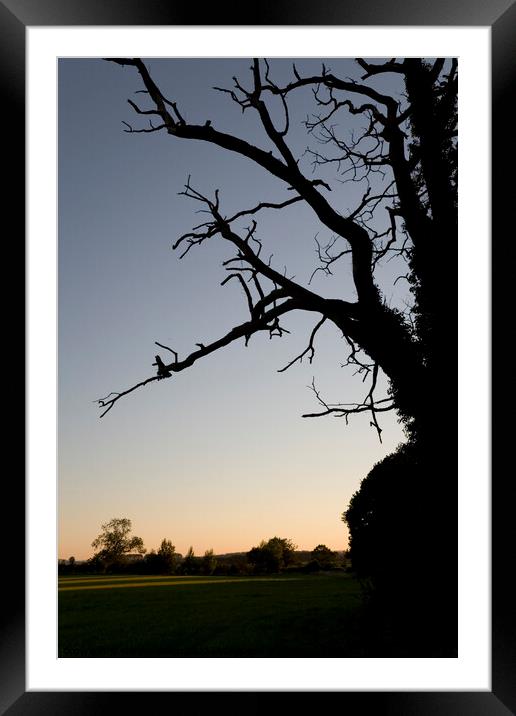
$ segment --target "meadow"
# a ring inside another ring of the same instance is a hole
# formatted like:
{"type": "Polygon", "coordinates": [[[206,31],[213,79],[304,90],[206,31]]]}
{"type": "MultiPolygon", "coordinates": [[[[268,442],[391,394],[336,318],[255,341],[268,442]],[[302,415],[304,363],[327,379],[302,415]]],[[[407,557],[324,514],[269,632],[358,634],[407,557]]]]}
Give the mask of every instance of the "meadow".
{"type": "Polygon", "coordinates": [[[140,576],[88,576],[59,578],[58,656],[65,657],[358,657],[367,655],[364,640],[364,618],[359,585],[348,573],[302,574],[264,577],[140,576]]]}

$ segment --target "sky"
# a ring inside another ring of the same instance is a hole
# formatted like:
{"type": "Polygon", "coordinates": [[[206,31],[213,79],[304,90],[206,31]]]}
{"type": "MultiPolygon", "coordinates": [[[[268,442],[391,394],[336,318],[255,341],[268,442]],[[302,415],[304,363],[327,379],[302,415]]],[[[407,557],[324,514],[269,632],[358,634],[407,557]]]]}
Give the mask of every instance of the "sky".
{"type": "MultiPolygon", "coordinates": [[[[405,439],[394,412],[381,416],[382,444],[367,414],[351,416],[348,426],[343,418],[302,419],[302,414],[319,408],[311,389],[312,379],[328,402],[353,402],[363,400],[369,389],[350,367],[342,367],[348,355],[347,343],[336,328],[326,324],[317,334],[314,363],[297,363],[283,374],[277,371],[303,350],[318,318],[312,314],[289,314],[282,323],[292,333],[270,341],[266,333],[252,337],[247,348],[241,340],[205,358],[167,381],[154,382],[124,398],[101,420],[96,400],[154,375],[154,354],[171,359],[154,341],[173,347],[184,358],[198,342],[209,343],[249,317],[246,300],[236,281],[219,286],[226,274],[220,264],[232,254],[221,239],[208,241],[181,260],[172,242],[202,220],[198,205],[180,194],[189,175],[193,186],[208,195],[220,188],[221,205],[226,216],[264,201],[282,201],[290,196],[280,182],[247,160],[206,143],[179,140],[163,133],[128,134],[122,122],[145,127],[126,101],[146,102],[136,70],[95,59],[63,59],[59,61],[58,154],[58,361],[58,558],[88,559],[94,551],[90,544],[112,517],[127,517],[149,552],[167,537],[183,555],[191,545],[196,553],[245,551],[274,535],[292,539],[299,549],[312,549],[321,543],[338,550],[347,549],[347,528],[340,517],[369,469],[405,439]]],[[[211,88],[230,86],[235,75],[248,85],[250,60],[238,58],[223,59],[151,59],[146,62],[164,95],[176,101],[186,120],[201,124],[209,118],[215,127],[271,149],[252,111],[243,112],[228,96],[211,88]]],[[[274,265],[306,286],[317,263],[315,237],[324,242],[332,238],[308,208],[298,204],[283,210],[259,213],[257,233],[274,265]]],[[[307,176],[313,171],[305,147],[315,145],[302,123],[314,108],[311,92],[302,90],[291,95],[291,125],[287,139],[307,176]]],[[[354,300],[350,263],[342,260],[331,278],[317,272],[310,287],[326,296],[354,300]]],[[[317,175],[332,182],[331,202],[343,212],[354,209],[364,190],[363,184],[338,181],[333,168],[317,175]]],[[[403,308],[409,296],[403,281],[394,282],[402,271],[393,261],[380,269],[377,277],[388,303],[403,308]]],[[[350,59],[325,60],[338,76],[359,78],[362,71],[350,59]]],[[[293,78],[291,61],[271,60],[272,76],[280,82],[293,78]]],[[[300,74],[320,73],[321,61],[295,60],[300,74]]],[[[374,80],[385,92],[399,92],[396,75],[374,80]]],[[[341,118],[343,130],[358,129],[363,121],[346,114],[341,118]]],[[[383,378],[376,397],[385,397],[386,383],[383,378]]]]}

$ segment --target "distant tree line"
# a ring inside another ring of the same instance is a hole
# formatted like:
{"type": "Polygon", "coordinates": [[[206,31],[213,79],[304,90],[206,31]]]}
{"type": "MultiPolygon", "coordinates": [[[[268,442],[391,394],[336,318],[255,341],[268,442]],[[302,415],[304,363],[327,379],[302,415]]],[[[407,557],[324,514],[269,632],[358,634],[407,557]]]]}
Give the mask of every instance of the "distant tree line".
{"type": "Polygon", "coordinates": [[[312,551],[297,551],[297,546],[289,539],[275,536],[266,541],[264,540],[247,552],[215,555],[213,549],[206,550],[203,556],[196,556],[191,546],[185,556],[176,552],[175,547],[170,540],[164,538],[158,549],[147,552],[140,537],[129,536],[132,528],[131,520],[124,518],[115,518],[102,525],[102,531],[92,544],[96,551],[91,558],[83,562],[77,562],[73,556],[66,560],[58,559],[58,571],[59,575],[84,574],[107,574],[198,575],[244,575],[277,574],[287,571],[315,572],[350,568],[347,553],[340,554],[319,543],[312,551]]]}

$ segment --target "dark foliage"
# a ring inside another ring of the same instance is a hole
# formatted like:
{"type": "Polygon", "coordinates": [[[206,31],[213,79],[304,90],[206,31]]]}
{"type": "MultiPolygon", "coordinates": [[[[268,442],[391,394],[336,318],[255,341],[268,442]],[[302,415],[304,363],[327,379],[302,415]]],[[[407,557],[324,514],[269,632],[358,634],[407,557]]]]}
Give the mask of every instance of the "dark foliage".
{"type": "Polygon", "coordinates": [[[310,564],[316,563],[321,570],[328,570],[335,569],[338,564],[338,557],[337,552],[330,550],[325,544],[318,544],[311,553],[312,560],[310,564]]]}
{"type": "Polygon", "coordinates": [[[177,569],[177,573],[181,575],[197,575],[201,573],[202,567],[202,560],[195,556],[194,552],[193,547],[190,547],[186,555],[182,561],[179,565],[177,569]]]}
{"type": "Polygon", "coordinates": [[[294,562],[294,555],[296,547],[291,540],[285,538],[273,537],[266,542],[262,541],[258,546],[252,548],[247,555],[248,562],[252,565],[255,573],[279,573],[294,562]]]}
{"type": "MultiPolygon", "coordinates": [[[[350,555],[353,570],[362,583],[364,594],[369,600],[373,630],[380,644],[386,641],[405,655],[416,655],[414,651],[423,650],[420,655],[455,656],[457,640],[457,578],[456,493],[442,482],[447,473],[440,461],[453,459],[453,450],[424,453],[417,444],[409,443],[400,447],[374,466],[352,498],[343,518],[348,524],[350,535],[350,555]]],[[[439,447],[445,448],[444,439],[439,447]]]]}

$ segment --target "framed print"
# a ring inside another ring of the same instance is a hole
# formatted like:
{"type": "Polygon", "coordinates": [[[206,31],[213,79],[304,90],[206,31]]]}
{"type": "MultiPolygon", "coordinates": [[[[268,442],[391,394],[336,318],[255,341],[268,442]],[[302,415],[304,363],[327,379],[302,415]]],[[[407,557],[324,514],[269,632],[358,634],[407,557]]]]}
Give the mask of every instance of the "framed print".
{"type": "MultiPolygon", "coordinates": [[[[349,709],[370,706],[385,713],[508,713],[516,708],[510,665],[514,658],[510,599],[504,584],[511,545],[506,485],[490,474],[491,450],[508,428],[490,425],[489,210],[498,236],[510,189],[501,172],[510,160],[503,109],[513,85],[514,6],[436,4],[428,11],[400,3],[351,11],[330,1],[312,9],[307,3],[237,13],[209,10],[201,25],[192,12],[162,3],[42,3],[7,0],[1,6],[3,87],[14,117],[26,116],[26,145],[22,119],[6,129],[27,150],[26,177],[19,150],[9,164],[9,205],[20,207],[27,191],[27,482],[9,485],[14,532],[25,522],[26,580],[19,553],[13,563],[1,656],[2,713],[107,712],[116,696],[134,699],[209,698],[205,692],[338,692],[349,709]],[[366,462],[356,461],[354,482],[337,514],[336,528],[322,533],[322,473],[339,485],[339,443],[351,450],[353,419],[369,428],[366,462]],[[336,340],[326,329],[335,323],[367,396],[327,398],[317,379],[332,375],[324,357],[336,340]],[[321,601],[342,615],[342,585],[361,585],[349,604],[370,590],[372,604],[339,624],[313,620],[321,601]],[[368,519],[387,538],[379,560],[360,530],[382,472],[395,476],[368,519]],[[187,627],[173,633],[157,588],[184,594],[172,603],[187,627]],[[343,295],[326,289],[342,258],[354,290],[343,295]],[[441,137],[429,126],[424,84],[435,96],[436,120],[448,112],[441,137]],[[313,270],[297,248],[288,251],[288,233],[306,232],[313,270]],[[342,107],[349,117],[351,141],[336,136],[333,119],[342,107]],[[312,591],[308,618],[292,598],[291,586],[312,591]],[[271,250],[260,229],[275,231],[271,213],[287,239],[271,250]],[[493,192],[489,205],[489,92],[492,96],[493,192]],[[437,225],[444,244],[434,257],[421,247],[437,225]],[[95,607],[115,591],[101,626],[91,626],[95,607]],[[296,634],[295,622],[304,624],[304,636],[274,650],[278,634],[296,634]],[[291,431],[284,407],[314,419],[291,431]],[[458,254],[446,248],[446,233],[459,218],[458,254]],[[283,607],[262,610],[273,589],[283,588],[283,607]],[[166,134],[177,147],[169,172],[163,160],[166,134]],[[446,321],[430,323],[424,301],[433,301],[446,321]],[[308,383],[316,408],[290,391],[308,383]],[[152,599],[148,615],[134,609],[134,595],[152,599]],[[165,651],[150,637],[161,629],[171,633],[165,651]],[[400,631],[401,613],[410,613],[418,630],[400,631]],[[350,535],[351,550],[337,551],[344,523],[350,535]],[[453,123],[457,66],[459,79],[458,128],[453,123]],[[444,488],[458,463],[458,490],[444,488]],[[317,144],[306,145],[292,118],[298,122],[317,144]],[[217,89],[217,97],[203,103],[203,86],[217,89]],[[60,569],[57,599],[56,538],[58,520],[60,569]],[[376,276],[395,287],[380,296],[376,276]],[[170,244],[187,256],[178,269],[170,244]],[[169,71],[176,78],[177,98],[166,84],[169,71]],[[308,323],[285,320],[301,309],[308,323]],[[267,356],[252,347],[267,336],[267,356]],[[304,109],[305,88],[317,110],[304,109]],[[246,365],[232,347],[238,339],[246,365]],[[459,173],[442,169],[458,160],[459,173]],[[382,185],[387,164],[394,178],[382,185]],[[417,474],[429,489],[413,486],[417,474]],[[219,636],[208,638],[215,619],[219,636]]],[[[506,283],[495,265],[494,288],[506,283]]]]}

